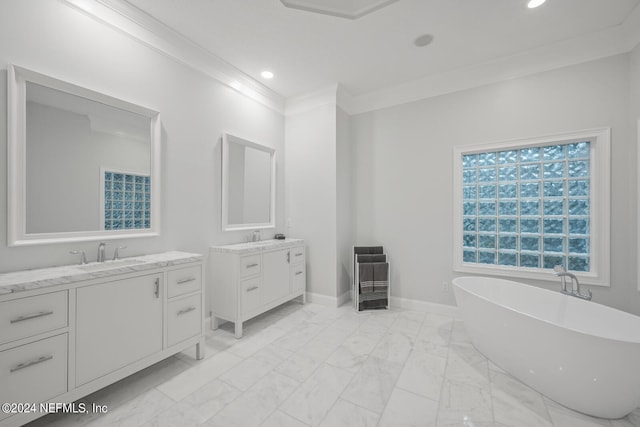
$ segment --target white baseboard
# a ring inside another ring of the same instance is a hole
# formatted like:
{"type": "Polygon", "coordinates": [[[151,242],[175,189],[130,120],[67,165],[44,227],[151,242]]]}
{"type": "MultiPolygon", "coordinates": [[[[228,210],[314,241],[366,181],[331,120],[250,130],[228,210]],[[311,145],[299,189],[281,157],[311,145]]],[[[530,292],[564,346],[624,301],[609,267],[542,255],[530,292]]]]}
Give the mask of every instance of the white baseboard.
{"type": "Polygon", "coordinates": [[[461,317],[458,306],[453,306],[442,304],[418,300],[404,298],[391,296],[391,306],[409,310],[428,312],[457,317],[461,317]]]}
{"type": "Polygon", "coordinates": [[[350,303],[352,300],[351,295],[351,291],[347,291],[342,294],[338,296],[337,301],[337,307],[344,305],[342,304],[350,303]]]}
{"type": "Polygon", "coordinates": [[[306,298],[307,302],[311,302],[330,307],[338,307],[343,304],[351,298],[349,292],[346,292],[341,295],[337,297],[333,297],[321,294],[306,292],[306,298]]]}
{"type": "MultiPolygon", "coordinates": [[[[410,310],[436,313],[460,318],[461,316],[458,306],[453,306],[442,304],[418,300],[404,298],[391,296],[390,306],[410,310]]],[[[348,292],[349,300],[353,301],[353,289],[348,292]]]]}
{"type": "Polygon", "coordinates": [[[206,316],[204,320],[203,329],[205,332],[211,329],[211,316],[206,316]]]}
{"type": "MultiPolygon", "coordinates": [[[[436,303],[391,296],[391,306],[404,309],[418,311],[435,313],[460,318],[461,316],[458,306],[453,306],[436,303]]],[[[308,292],[306,294],[307,302],[311,302],[330,307],[338,307],[342,305],[353,301],[351,291],[347,291],[336,298],[320,294],[308,292]]],[[[211,329],[211,317],[209,316],[204,319],[204,331],[211,329]]]]}

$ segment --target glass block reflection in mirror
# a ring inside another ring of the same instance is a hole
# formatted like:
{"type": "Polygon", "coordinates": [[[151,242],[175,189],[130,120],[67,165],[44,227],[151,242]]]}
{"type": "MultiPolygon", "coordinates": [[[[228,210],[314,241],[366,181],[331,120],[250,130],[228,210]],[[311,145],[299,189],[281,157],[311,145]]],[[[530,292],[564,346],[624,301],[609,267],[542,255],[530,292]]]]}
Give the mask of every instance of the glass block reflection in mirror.
{"type": "Polygon", "coordinates": [[[151,179],[149,175],[126,173],[106,170],[104,174],[104,230],[151,229],[150,217],[151,207],[151,179]]]}
{"type": "Polygon", "coordinates": [[[586,272],[590,270],[590,245],[591,141],[571,142],[462,155],[463,193],[463,262],[475,264],[491,264],[509,267],[518,267],[540,269],[550,269],[559,264],[571,271],[586,272]]]}

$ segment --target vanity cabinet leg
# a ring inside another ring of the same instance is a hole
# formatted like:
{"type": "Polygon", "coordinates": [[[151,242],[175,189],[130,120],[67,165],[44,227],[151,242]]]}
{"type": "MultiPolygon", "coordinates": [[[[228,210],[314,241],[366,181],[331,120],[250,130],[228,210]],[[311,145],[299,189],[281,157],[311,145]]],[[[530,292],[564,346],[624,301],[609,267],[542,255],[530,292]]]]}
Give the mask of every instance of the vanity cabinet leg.
{"type": "Polygon", "coordinates": [[[306,304],[306,292],[303,292],[302,297],[302,303],[303,305],[306,304]]]}
{"type": "Polygon", "coordinates": [[[205,340],[203,337],[196,345],[196,360],[200,360],[204,359],[205,355],[205,340]]]}
{"type": "Polygon", "coordinates": [[[236,339],[240,339],[242,337],[243,331],[242,325],[242,321],[238,320],[236,320],[235,325],[235,337],[236,339]]]}
{"type": "Polygon", "coordinates": [[[212,330],[216,330],[219,328],[219,324],[220,322],[218,318],[212,315],[211,318],[211,328],[212,330]]]}

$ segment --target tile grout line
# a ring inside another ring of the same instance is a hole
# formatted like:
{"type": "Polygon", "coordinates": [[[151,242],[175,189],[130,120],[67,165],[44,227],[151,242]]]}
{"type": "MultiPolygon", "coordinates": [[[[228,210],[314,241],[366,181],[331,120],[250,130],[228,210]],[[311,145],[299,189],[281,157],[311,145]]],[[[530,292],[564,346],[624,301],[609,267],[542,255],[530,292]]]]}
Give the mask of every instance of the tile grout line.
{"type": "MultiPolygon", "coordinates": [[[[427,316],[424,316],[422,321],[415,336],[412,340],[411,345],[411,349],[408,354],[396,379],[395,379],[393,387],[389,396],[386,400],[384,407],[380,414],[380,416],[376,425],[379,426],[382,420],[387,408],[390,399],[393,392],[397,387],[397,384],[402,373],[406,365],[407,361],[409,357],[413,351],[413,347],[415,343],[415,339],[416,339],[423,324],[427,316]]],[[[390,330],[393,326],[398,320],[397,317],[387,330],[390,330]]]]}
{"type": "MultiPolygon", "coordinates": [[[[449,331],[447,343],[446,359],[445,366],[443,371],[443,375],[442,382],[440,388],[439,398],[438,403],[438,409],[436,414],[435,425],[437,426],[440,419],[441,404],[442,402],[446,378],[445,376],[449,362],[449,358],[453,334],[453,330],[455,326],[455,318],[451,318],[451,327],[449,331]]],[[[493,412],[492,417],[493,419],[493,412]]]]}

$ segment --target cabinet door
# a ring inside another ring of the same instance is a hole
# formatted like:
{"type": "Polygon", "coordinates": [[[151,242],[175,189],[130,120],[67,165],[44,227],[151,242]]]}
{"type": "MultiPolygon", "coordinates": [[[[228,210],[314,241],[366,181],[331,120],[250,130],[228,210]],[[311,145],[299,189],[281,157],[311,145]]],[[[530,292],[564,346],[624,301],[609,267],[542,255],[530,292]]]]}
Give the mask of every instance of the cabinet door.
{"type": "Polygon", "coordinates": [[[162,350],[163,329],[162,275],[150,275],[84,287],[77,289],[76,342],[77,385],[81,385],[107,374],[154,353],[162,350]]]}
{"type": "Polygon", "coordinates": [[[290,294],[290,254],[289,249],[279,250],[280,251],[268,252],[263,254],[263,285],[261,291],[262,302],[265,304],[285,297],[290,294]]]}

